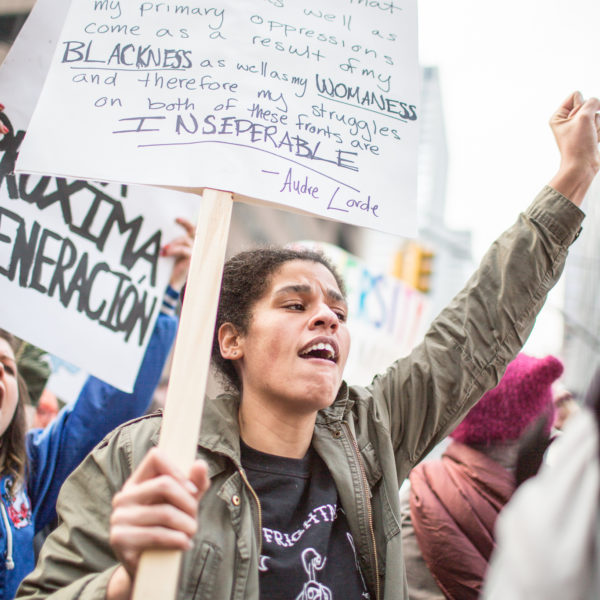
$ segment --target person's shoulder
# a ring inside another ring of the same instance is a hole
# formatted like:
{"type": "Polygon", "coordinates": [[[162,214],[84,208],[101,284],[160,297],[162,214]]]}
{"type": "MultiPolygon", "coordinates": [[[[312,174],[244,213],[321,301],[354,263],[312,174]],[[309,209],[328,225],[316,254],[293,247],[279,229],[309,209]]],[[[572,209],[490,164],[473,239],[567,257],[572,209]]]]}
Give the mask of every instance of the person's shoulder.
{"type": "Polygon", "coordinates": [[[161,410],[135,418],[120,425],[107,434],[103,439],[96,447],[97,451],[105,448],[117,446],[129,446],[140,449],[144,453],[151,447],[157,445],[161,428],[163,415],[161,410]]]}

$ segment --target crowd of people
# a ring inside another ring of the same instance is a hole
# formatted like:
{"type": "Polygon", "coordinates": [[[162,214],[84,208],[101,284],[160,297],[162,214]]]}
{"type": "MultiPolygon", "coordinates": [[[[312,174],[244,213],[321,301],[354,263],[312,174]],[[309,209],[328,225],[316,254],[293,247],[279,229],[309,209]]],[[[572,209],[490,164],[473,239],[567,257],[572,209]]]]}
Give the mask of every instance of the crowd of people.
{"type": "Polygon", "coordinates": [[[494,530],[497,517],[520,484],[524,469],[519,464],[525,437],[539,421],[546,442],[527,449],[527,458],[539,467],[550,438],[555,417],[555,404],[552,385],[563,372],[563,364],[553,355],[540,359],[520,353],[508,366],[499,384],[485,394],[450,435],[451,441],[441,458],[424,462],[414,467],[409,476],[409,485],[404,485],[401,492],[402,532],[410,600],[439,599],[466,600],[479,598],[490,558],[495,544],[494,530]]]}
{"type": "MultiPolygon", "coordinates": [[[[128,395],[90,376],[76,402],[63,408],[46,427],[26,430],[27,391],[17,368],[15,339],[4,330],[0,335],[0,448],[3,563],[0,579],[1,598],[130,598],[142,552],[157,549],[184,550],[178,598],[243,599],[324,598],[405,600],[411,598],[598,598],[598,388],[591,389],[589,405],[565,425],[553,462],[536,475],[551,437],[556,409],[551,387],[564,368],[555,357],[539,359],[520,353],[549,291],[561,275],[569,247],[578,236],[584,215],[579,206],[600,166],[600,100],[572,93],[549,121],[562,157],[557,173],[505,233],[496,240],[467,284],[433,322],[421,343],[365,387],[349,385],[342,378],[350,344],[345,284],[327,257],[314,251],[272,247],[244,251],[230,258],[224,267],[211,361],[222,377],[224,393],[206,402],[194,466],[186,474],[157,448],[163,413],[145,413],[162,373],[177,327],[176,316],[160,314],[132,393],[128,395]],[[45,541],[36,565],[32,537],[57,518],[57,525],[45,541]],[[451,442],[440,459],[422,462],[449,435],[451,442]],[[561,547],[576,554],[563,565],[561,547]]],[[[193,224],[180,220],[186,234],[167,247],[175,265],[167,295],[177,297],[184,283],[192,247],[193,224]]]]}

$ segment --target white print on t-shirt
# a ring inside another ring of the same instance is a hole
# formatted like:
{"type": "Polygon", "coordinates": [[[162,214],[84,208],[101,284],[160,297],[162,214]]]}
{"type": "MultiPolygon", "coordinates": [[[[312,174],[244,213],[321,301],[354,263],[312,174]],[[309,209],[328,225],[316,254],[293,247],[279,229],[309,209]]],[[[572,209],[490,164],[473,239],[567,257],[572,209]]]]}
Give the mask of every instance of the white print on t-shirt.
{"type": "Polygon", "coordinates": [[[269,568],[267,564],[267,562],[270,558],[269,556],[261,555],[259,561],[259,565],[258,570],[261,572],[267,572],[269,568]]]}
{"type": "Polygon", "coordinates": [[[290,534],[264,527],[263,528],[263,538],[266,543],[274,543],[281,547],[293,547],[301,538],[304,534],[312,525],[324,522],[333,522],[337,517],[337,504],[325,504],[314,509],[308,514],[307,518],[303,523],[303,527],[290,534]]]}
{"type": "Polygon", "coordinates": [[[356,568],[360,576],[364,592],[361,595],[362,599],[369,600],[370,597],[368,592],[366,591],[367,587],[360,566],[353,538],[351,534],[347,531],[346,536],[350,545],[351,545],[354,556],[356,568]]]}
{"type": "Polygon", "coordinates": [[[297,596],[295,600],[332,600],[333,596],[331,590],[325,586],[317,582],[316,577],[316,571],[321,571],[324,567],[327,559],[322,557],[319,553],[312,548],[308,548],[303,551],[302,556],[303,567],[309,578],[308,582],[304,584],[302,592],[297,596]]]}

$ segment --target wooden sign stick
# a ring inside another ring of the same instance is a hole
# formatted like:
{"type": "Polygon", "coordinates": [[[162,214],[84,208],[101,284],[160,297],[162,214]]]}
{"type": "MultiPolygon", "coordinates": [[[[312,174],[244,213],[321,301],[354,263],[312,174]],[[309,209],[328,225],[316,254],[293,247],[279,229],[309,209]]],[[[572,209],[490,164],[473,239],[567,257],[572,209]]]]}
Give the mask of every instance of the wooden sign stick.
{"type": "MultiPolygon", "coordinates": [[[[233,201],[232,193],[205,189],[196,231],[191,262],[175,347],[159,444],[159,448],[187,474],[195,458],[209,368],[212,343],[233,201]]],[[[182,556],[182,551],[167,551],[153,550],[142,554],[134,585],[133,600],[170,600],[175,599],[182,556]]]]}

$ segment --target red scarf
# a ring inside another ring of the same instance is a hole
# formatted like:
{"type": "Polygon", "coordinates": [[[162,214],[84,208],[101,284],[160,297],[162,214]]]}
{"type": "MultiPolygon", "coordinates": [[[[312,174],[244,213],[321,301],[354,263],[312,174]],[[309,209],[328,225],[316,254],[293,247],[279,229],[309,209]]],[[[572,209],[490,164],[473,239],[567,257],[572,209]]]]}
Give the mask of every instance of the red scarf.
{"type": "Polygon", "coordinates": [[[419,546],[430,571],[443,592],[451,600],[476,600],[479,596],[490,556],[495,545],[493,537],[494,525],[499,512],[508,501],[515,489],[514,477],[507,470],[483,454],[459,442],[452,442],[440,460],[425,462],[414,468],[410,475],[411,488],[410,501],[411,516],[419,546]]]}

